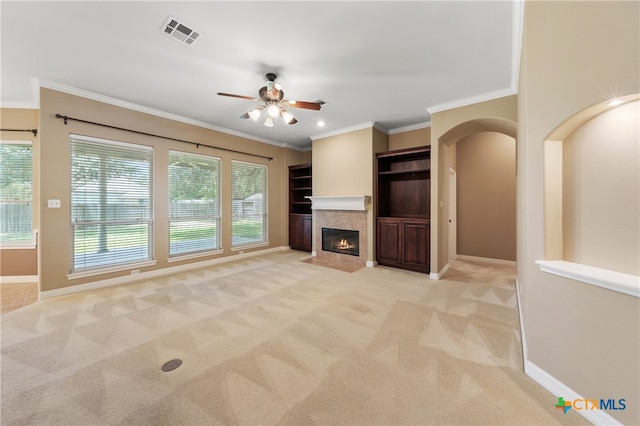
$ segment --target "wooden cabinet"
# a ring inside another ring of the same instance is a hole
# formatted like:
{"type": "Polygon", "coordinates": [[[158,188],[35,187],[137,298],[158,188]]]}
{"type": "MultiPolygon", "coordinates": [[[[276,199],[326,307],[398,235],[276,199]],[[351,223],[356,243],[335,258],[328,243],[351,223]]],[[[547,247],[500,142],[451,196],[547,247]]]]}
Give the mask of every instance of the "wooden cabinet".
{"type": "Polygon", "coordinates": [[[312,226],[311,201],[304,197],[312,195],[312,171],[311,164],[304,164],[289,167],[289,244],[291,248],[310,252],[312,249],[312,226]]]}
{"type": "Polygon", "coordinates": [[[428,221],[412,219],[378,218],[377,223],[377,260],[378,264],[423,272],[429,272],[429,261],[430,253],[429,249],[430,231],[430,225],[428,221]]]}
{"type": "Polygon", "coordinates": [[[289,244],[291,248],[304,251],[312,251],[312,219],[311,215],[295,214],[289,214],[289,244]]]}
{"type": "Polygon", "coordinates": [[[430,266],[430,147],[417,148],[380,153],[376,155],[376,256],[378,264],[429,273],[430,266]]]}

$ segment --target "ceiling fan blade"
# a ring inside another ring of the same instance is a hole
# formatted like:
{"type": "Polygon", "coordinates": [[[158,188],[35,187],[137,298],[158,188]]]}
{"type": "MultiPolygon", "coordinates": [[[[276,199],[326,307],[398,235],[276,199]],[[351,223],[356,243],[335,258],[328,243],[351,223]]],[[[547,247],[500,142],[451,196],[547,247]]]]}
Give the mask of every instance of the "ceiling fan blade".
{"type": "Polygon", "coordinates": [[[320,110],[321,108],[321,104],[316,102],[310,102],[293,100],[290,100],[286,101],[288,106],[298,108],[308,109],[315,110],[320,110]]]}
{"type": "Polygon", "coordinates": [[[218,92],[217,95],[231,97],[243,99],[252,100],[256,101],[257,100],[261,100],[258,98],[256,98],[248,96],[232,94],[220,92],[218,92]]]}

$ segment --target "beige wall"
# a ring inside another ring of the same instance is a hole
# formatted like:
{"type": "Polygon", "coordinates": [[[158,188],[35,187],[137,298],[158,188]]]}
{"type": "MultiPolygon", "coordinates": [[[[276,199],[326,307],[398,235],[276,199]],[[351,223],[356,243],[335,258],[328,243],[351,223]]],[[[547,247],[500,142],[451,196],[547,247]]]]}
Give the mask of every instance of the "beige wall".
{"type": "MultiPolygon", "coordinates": [[[[521,292],[522,321],[525,328],[527,360],[586,398],[626,398],[627,410],[607,412],[623,424],[640,424],[640,366],[640,304],[635,297],[542,272],[534,261],[544,258],[544,142],[560,124],[593,105],[601,103],[611,96],[640,93],[640,2],[525,2],[524,28],[518,99],[519,132],[517,140],[518,210],[518,281],[521,292]]],[[[595,209],[608,209],[605,204],[595,209]]]]}
{"type": "Polygon", "coordinates": [[[425,127],[423,128],[398,133],[390,134],[388,137],[388,150],[390,151],[411,148],[431,145],[431,127],[425,127]]]}
{"type": "Polygon", "coordinates": [[[517,124],[517,96],[513,95],[480,103],[438,112],[432,113],[431,142],[431,169],[432,183],[431,206],[431,272],[436,273],[442,272],[447,264],[449,259],[448,227],[449,207],[448,168],[456,168],[456,155],[455,144],[458,140],[473,134],[486,131],[493,131],[516,137],[517,124]]]}
{"type": "Polygon", "coordinates": [[[564,141],[563,210],[563,247],[565,260],[603,268],[634,275],[640,275],[640,135],[639,130],[640,102],[634,101],[609,110],[595,117],[583,125],[564,141]]]}
{"type": "Polygon", "coordinates": [[[302,158],[301,163],[299,164],[311,163],[312,161],[312,150],[310,149],[306,150],[308,151],[301,152],[302,158]]]}
{"type": "Polygon", "coordinates": [[[38,275],[37,262],[37,249],[18,249],[14,250],[10,249],[4,249],[0,251],[0,268],[1,276],[34,276],[38,275]]]}
{"type": "Polygon", "coordinates": [[[40,95],[41,109],[41,155],[43,160],[40,167],[41,185],[41,200],[61,199],[62,209],[45,209],[42,201],[40,249],[40,287],[42,291],[52,290],[104,279],[128,275],[129,271],[118,272],[71,280],[66,277],[70,270],[69,255],[70,190],[69,185],[69,134],[76,134],[151,146],[154,148],[154,257],[157,262],[155,266],[143,268],[141,272],[232,255],[236,253],[231,251],[231,161],[235,159],[267,165],[268,179],[268,246],[259,248],[286,246],[287,217],[286,213],[287,166],[299,162],[303,156],[299,152],[222,133],[208,129],[166,119],[43,88],[40,95]],[[222,247],[225,253],[181,262],[168,263],[168,195],[166,189],[168,185],[168,153],[170,149],[209,155],[221,158],[222,230],[222,247]],[[65,125],[63,121],[54,117],[56,113],[82,119],[190,141],[272,157],[272,161],[248,155],[233,153],[217,149],[193,145],[72,121],[65,125]]]}
{"type": "Polygon", "coordinates": [[[373,127],[359,130],[312,141],[313,143],[313,196],[342,195],[372,195],[373,191],[373,133],[373,127]]]}
{"type": "MultiPolygon", "coordinates": [[[[0,250],[0,276],[10,276],[27,275],[34,276],[38,274],[37,257],[37,249],[21,249],[19,250],[0,250]]],[[[39,188],[38,184],[39,136],[35,136],[29,132],[6,132],[0,132],[0,139],[5,140],[23,140],[32,142],[33,150],[34,171],[33,176],[33,228],[38,230],[39,216],[39,188]]],[[[0,128],[11,129],[39,129],[39,114],[37,109],[20,109],[0,108],[0,128]]]]}
{"type": "Polygon", "coordinates": [[[463,138],[456,143],[457,177],[457,254],[487,258],[516,261],[516,211],[515,140],[509,136],[494,132],[481,132],[463,138]]]}
{"type": "MultiPolygon", "coordinates": [[[[375,152],[383,151],[388,148],[388,136],[373,127],[315,140],[313,142],[313,196],[364,195],[371,196],[371,202],[368,206],[367,215],[367,233],[372,238],[367,238],[367,261],[375,261],[375,235],[373,203],[374,189],[374,168],[375,152]]],[[[315,234],[312,241],[316,241],[315,234]]],[[[318,250],[315,246],[313,250],[318,250]]]]}

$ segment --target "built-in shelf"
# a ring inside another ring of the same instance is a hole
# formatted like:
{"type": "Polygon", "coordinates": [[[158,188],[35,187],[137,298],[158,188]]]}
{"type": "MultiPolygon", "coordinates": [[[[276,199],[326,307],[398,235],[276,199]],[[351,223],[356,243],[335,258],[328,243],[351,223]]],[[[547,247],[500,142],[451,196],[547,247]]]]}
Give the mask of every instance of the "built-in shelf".
{"type": "Polygon", "coordinates": [[[427,173],[431,171],[428,169],[412,169],[410,170],[400,170],[382,171],[377,174],[381,176],[398,175],[414,174],[419,173],[427,173]]]}
{"type": "Polygon", "coordinates": [[[376,258],[378,264],[428,273],[430,272],[430,147],[419,147],[408,149],[376,153],[376,258]]]}
{"type": "Polygon", "coordinates": [[[289,244],[291,248],[310,252],[312,249],[312,219],[311,202],[306,197],[312,195],[312,165],[308,162],[307,164],[297,165],[289,167],[289,244]]]}

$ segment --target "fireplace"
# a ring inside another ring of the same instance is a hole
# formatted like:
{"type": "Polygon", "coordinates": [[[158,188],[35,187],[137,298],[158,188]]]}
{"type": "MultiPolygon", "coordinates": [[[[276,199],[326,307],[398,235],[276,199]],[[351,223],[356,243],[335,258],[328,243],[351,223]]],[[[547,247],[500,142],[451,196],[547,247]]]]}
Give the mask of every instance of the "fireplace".
{"type": "Polygon", "coordinates": [[[313,196],[307,197],[312,201],[313,219],[313,232],[314,238],[312,256],[322,262],[348,267],[357,266],[363,267],[368,265],[368,220],[370,200],[370,196],[360,195],[349,196],[345,195],[335,196],[313,196]],[[349,235],[337,236],[336,232],[345,232],[349,235]]]}
{"type": "Polygon", "coordinates": [[[359,256],[359,231],[355,230],[347,230],[322,227],[322,250],[346,255],[359,256]]]}

